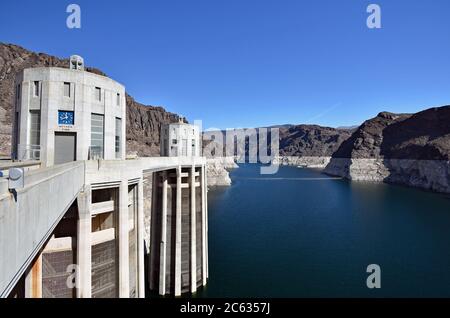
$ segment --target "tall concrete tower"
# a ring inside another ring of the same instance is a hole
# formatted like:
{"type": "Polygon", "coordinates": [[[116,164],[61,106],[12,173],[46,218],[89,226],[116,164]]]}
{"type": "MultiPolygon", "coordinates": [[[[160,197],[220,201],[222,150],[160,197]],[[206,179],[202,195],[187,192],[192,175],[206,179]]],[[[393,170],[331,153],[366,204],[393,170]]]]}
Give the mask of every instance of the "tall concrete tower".
{"type": "Polygon", "coordinates": [[[160,136],[160,152],[161,156],[165,156],[174,157],[174,156],[197,157],[201,155],[201,143],[199,127],[198,126],[185,123],[181,117],[179,121],[180,122],[163,125],[160,136]]]}
{"type": "Polygon", "coordinates": [[[208,275],[208,234],[206,174],[205,166],[197,167],[192,166],[191,168],[181,168],[155,173],[153,181],[153,197],[151,233],[150,268],[150,289],[157,291],[162,295],[170,294],[176,296],[189,292],[196,292],[197,288],[206,284],[208,275]]]}
{"type": "Polygon", "coordinates": [[[21,190],[13,194],[10,190],[9,180],[0,177],[0,215],[12,216],[0,219],[0,297],[102,298],[107,297],[146,297],[145,278],[149,280],[151,288],[162,294],[180,295],[185,292],[195,292],[198,287],[205,285],[208,276],[207,205],[206,159],[198,156],[198,128],[182,123],[174,127],[181,144],[186,140],[185,152],[177,156],[127,159],[125,155],[126,128],[125,123],[126,100],[124,86],[109,78],[85,71],[83,59],[74,55],[70,59],[70,68],[42,67],[25,69],[16,76],[14,151],[17,167],[33,167],[32,171],[24,171],[24,183],[13,187],[21,190]]]}
{"type": "Polygon", "coordinates": [[[16,76],[16,97],[15,120],[13,136],[13,158],[21,161],[28,160],[39,160],[43,166],[51,166],[77,160],[101,159],[110,160],[116,159],[125,160],[126,107],[125,87],[112,79],[89,72],[84,71],[84,61],[82,57],[73,54],[69,60],[70,68],[48,67],[26,68],[16,76]]]}
{"type": "MultiPolygon", "coordinates": [[[[153,183],[151,226],[150,266],[149,280],[151,289],[157,291],[161,295],[171,294],[176,296],[189,292],[194,293],[200,287],[206,284],[208,275],[208,231],[207,208],[207,182],[205,166],[193,166],[189,168],[179,166],[174,169],[153,173],[153,183]]],[[[180,122],[163,126],[161,134],[161,156],[178,157],[194,160],[200,155],[200,142],[199,127],[180,122]]]]}

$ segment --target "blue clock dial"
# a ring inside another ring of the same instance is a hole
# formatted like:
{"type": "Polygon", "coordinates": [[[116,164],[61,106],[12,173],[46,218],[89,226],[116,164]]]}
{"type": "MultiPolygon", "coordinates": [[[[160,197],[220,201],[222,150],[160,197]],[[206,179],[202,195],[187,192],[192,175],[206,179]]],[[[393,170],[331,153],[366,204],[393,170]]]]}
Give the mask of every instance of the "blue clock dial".
{"type": "Polygon", "coordinates": [[[58,111],[58,124],[61,125],[74,125],[74,112],[72,111],[58,111]]]}

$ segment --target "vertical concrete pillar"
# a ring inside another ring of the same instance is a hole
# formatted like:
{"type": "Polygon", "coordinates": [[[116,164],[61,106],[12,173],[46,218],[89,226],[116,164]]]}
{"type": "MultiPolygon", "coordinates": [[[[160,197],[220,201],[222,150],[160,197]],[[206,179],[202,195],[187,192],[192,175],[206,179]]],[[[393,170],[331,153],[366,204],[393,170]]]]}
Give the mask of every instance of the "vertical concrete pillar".
{"type": "Polygon", "coordinates": [[[54,89],[57,83],[48,82],[42,81],[40,89],[40,110],[41,114],[40,141],[41,152],[40,153],[40,160],[43,167],[47,167],[54,164],[54,132],[52,129],[48,129],[53,125],[57,118],[56,113],[57,111],[56,100],[52,98],[49,98],[50,91],[54,89]]]}
{"type": "Polygon", "coordinates": [[[78,264],[77,273],[77,285],[76,298],[91,298],[91,268],[92,264],[91,257],[91,232],[92,228],[91,209],[91,191],[90,187],[86,187],[77,197],[78,211],[79,216],[77,226],[77,260],[78,264]]]}
{"type": "Polygon", "coordinates": [[[26,276],[25,281],[25,298],[42,298],[42,256],[40,252],[39,252],[26,276]]]}
{"type": "Polygon", "coordinates": [[[207,278],[207,239],[206,234],[207,236],[206,229],[207,225],[206,216],[206,170],[204,165],[202,165],[201,172],[201,178],[202,200],[202,254],[202,284],[206,286],[207,278]]]}
{"type": "MultiPolygon", "coordinates": [[[[18,159],[22,160],[23,159],[28,159],[21,157],[25,154],[21,151],[25,150],[25,146],[30,143],[28,139],[29,131],[28,126],[30,98],[31,83],[27,81],[21,83],[21,97],[20,101],[19,108],[20,113],[19,118],[20,123],[18,132],[19,136],[19,142],[20,148],[18,148],[18,159]]],[[[42,126],[41,129],[42,131],[42,126]]]]}
{"type": "MultiPolygon", "coordinates": [[[[166,251],[167,229],[167,188],[168,186],[167,173],[165,170],[162,174],[162,216],[161,225],[162,229],[161,232],[160,253],[159,288],[159,295],[165,295],[166,288],[165,284],[166,280],[166,251]]],[[[159,180],[156,181],[159,183],[159,180]]]]}
{"type": "Polygon", "coordinates": [[[128,195],[128,181],[125,179],[123,179],[120,184],[119,191],[119,214],[118,221],[119,251],[119,298],[129,298],[129,230],[128,195]]]}
{"type": "Polygon", "coordinates": [[[148,250],[149,252],[147,256],[149,265],[147,269],[148,273],[147,272],[148,283],[151,290],[154,290],[157,283],[157,277],[153,277],[157,267],[159,270],[159,264],[156,260],[160,260],[160,255],[156,255],[155,251],[157,250],[156,246],[160,244],[161,241],[159,237],[154,236],[153,232],[155,229],[154,227],[159,215],[160,217],[159,211],[157,211],[157,204],[158,200],[157,196],[157,192],[160,186],[160,174],[157,172],[153,172],[151,176],[151,205],[149,213],[150,217],[149,228],[148,230],[150,235],[149,245],[148,250]]]}
{"type": "Polygon", "coordinates": [[[138,298],[145,298],[145,285],[144,262],[144,251],[145,247],[144,240],[144,199],[143,182],[143,178],[141,177],[138,184],[138,195],[137,202],[138,206],[137,215],[137,256],[138,286],[138,298]]]}
{"type": "Polygon", "coordinates": [[[176,170],[176,177],[177,181],[176,186],[176,216],[175,239],[175,278],[174,276],[175,284],[175,296],[181,296],[181,228],[182,224],[181,219],[181,212],[182,196],[181,198],[182,190],[182,175],[181,177],[182,171],[181,166],[178,166],[176,170]]]}
{"type": "Polygon", "coordinates": [[[209,276],[209,246],[208,248],[209,241],[209,237],[208,230],[209,232],[208,212],[208,191],[207,174],[206,163],[204,166],[205,175],[204,178],[205,187],[205,191],[204,195],[205,195],[204,201],[205,205],[205,246],[206,268],[206,278],[210,277],[209,276]]]}
{"type": "Polygon", "coordinates": [[[191,278],[191,289],[190,289],[192,293],[196,292],[197,288],[197,277],[196,273],[197,273],[196,269],[197,265],[196,258],[196,198],[195,175],[195,165],[192,165],[191,170],[190,186],[191,210],[190,218],[191,226],[190,230],[191,234],[190,251],[190,256],[191,278]]]}

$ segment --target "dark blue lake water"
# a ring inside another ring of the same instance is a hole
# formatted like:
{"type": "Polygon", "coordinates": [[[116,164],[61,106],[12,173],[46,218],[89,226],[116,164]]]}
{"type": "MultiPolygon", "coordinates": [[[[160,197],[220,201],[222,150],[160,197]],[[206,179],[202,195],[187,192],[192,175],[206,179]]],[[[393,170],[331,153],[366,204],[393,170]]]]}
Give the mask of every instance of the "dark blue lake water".
{"type": "Polygon", "coordinates": [[[293,167],[281,167],[276,175],[259,175],[259,165],[243,165],[231,173],[233,186],[209,190],[209,279],[207,287],[197,293],[199,297],[434,297],[450,297],[450,197],[399,186],[353,182],[343,180],[319,179],[328,177],[318,171],[293,167]],[[381,268],[381,289],[368,289],[366,285],[366,269],[369,264],[378,264],[381,268]]]}

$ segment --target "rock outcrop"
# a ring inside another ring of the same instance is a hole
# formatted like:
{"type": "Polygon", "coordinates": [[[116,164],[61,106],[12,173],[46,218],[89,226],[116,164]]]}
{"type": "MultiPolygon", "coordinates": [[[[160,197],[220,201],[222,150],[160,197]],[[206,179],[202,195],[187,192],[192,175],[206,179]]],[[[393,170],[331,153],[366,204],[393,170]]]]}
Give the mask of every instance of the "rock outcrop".
{"type": "Polygon", "coordinates": [[[298,125],[285,128],[283,127],[280,128],[280,146],[279,157],[276,157],[274,161],[275,164],[314,168],[325,168],[328,164],[333,154],[352,134],[356,130],[353,128],[343,128],[339,129],[314,125],[298,125]]]}
{"type": "Polygon", "coordinates": [[[126,98],[127,104],[127,123],[126,127],[127,147],[127,152],[136,152],[140,156],[159,156],[160,152],[160,132],[162,124],[178,122],[180,117],[176,114],[168,112],[162,107],[148,106],[136,102],[132,97],[127,94],[126,98]]]}
{"type": "Polygon", "coordinates": [[[227,186],[231,185],[231,180],[229,176],[229,171],[235,168],[238,168],[238,166],[235,162],[233,157],[224,157],[220,158],[207,158],[207,182],[208,186],[227,186]]]}
{"type": "Polygon", "coordinates": [[[280,156],[285,157],[299,156],[314,157],[331,157],[334,152],[340,147],[342,143],[350,137],[354,129],[339,129],[328,127],[324,127],[316,125],[298,125],[287,128],[280,128],[280,156]]]}
{"type": "Polygon", "coordinates": [[[345,177],[352,180],[381,181],[406,185],[434,191],[450,193],[450,106],[433,108],[414,114],[395,114],[383,112],[374,118],[367,121],[356,130],[350,138],[344,142],[333,155],[325,170],[327,174],[345,177]]]}
{"type": "MultiPolygon", "coordinates": [[[[47,66],[60,67],[65,68],[69,66],[69,60],[60,58],[46,54],[32,52],[16,45],[0,43],[0,156],[9,156],[11,151],[11,144],[14,98],[15,89],[14,87],[15,77],[17,73],[26,68],[47,66]]],[[[127,151],[131,152],[135,151],[142,156],[155,156],[159,155],[159,137],[160,127],[163,123],[178,122],[179,115],[167,112],[161,107],[145,106],[135,101],[131,96],[127,95],[127,151]]],[[[85,70],[101,75],[106,75],[102,71],[88,66],[85,70]]]]}

